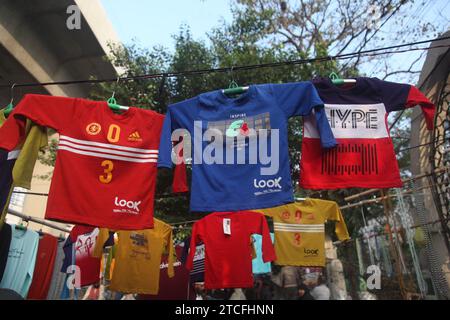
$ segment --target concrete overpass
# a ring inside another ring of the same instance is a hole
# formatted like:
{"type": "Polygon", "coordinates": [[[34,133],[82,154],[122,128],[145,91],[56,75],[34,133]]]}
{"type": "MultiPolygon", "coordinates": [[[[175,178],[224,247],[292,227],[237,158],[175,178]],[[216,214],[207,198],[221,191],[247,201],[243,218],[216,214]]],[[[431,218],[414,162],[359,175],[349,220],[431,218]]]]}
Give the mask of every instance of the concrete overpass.
{"type": "MultiPolygon", "coordinates": [[[[18,0],[1,0],[0,5],[0,85],[15,83],[44,82],[87,79],[91,76],[111,78],[116,76],[116,70],[109,62],[104,59],[109,52],[108,43],[119,43],[118,37],[99,0],[50,0],[40,1],[18,0]],[[78,5],[81,18],[80,29],[69,30],[66,23],[71,14],[67,12],[67,8],[73,5],[78,5]]],[[[89,85],[81,85],[48,86],[43,88],[16,88],[15,93],[15,101],[19,101],[22,95],[26,93],[42,93],[55,95],[85,97],[88,93],[89,85]]],[[[2,88],[0,92],[0,107],[6,106],[10,99],[10,90],[2,88]]]]}

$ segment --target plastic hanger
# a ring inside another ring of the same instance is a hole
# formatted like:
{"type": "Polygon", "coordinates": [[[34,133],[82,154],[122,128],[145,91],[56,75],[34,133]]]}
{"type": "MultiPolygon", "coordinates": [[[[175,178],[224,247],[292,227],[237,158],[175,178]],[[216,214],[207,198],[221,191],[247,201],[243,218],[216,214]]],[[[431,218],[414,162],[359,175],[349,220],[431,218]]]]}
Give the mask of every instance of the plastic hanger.
{"type": "Polygon", "coordinates": [[[233,70],[234,67],[231,67],[230,74],[231,72],[231,78],[232,78],[227,89],[223,89],[222,91],[225,95],[230,96],[235,96],[243,93],[247,91],[248,91],[249,87],[243,87],[239,86],[235,80],[234,81],[233,70]]]}
{"type": "Polygon", "coordinates": [[[63,234],[64,233],[60,233],[59,237],[58,238],[58,242],[62,242],[66,240],[63,234]]]}
{"type": "Polygon", "coordinates": [[[26,221],[26,225],[27,226],[23,225],[23,221],[21,224],[15,226],[16,230],[27,230],[28,226],[28,223],[30,222],[26,221]]]}
{"type": "Polygon", "coordinates": [[[343,79],[338,76],[337,73],[333,72],[331,72],[329,76],[329,77],[334,85],[341,85],[347,83],[356,83],[356,79],[343,79]]]}
{"type": "MultiPolygon", "coordinates": [[[[107,100],[107,101],[109,108],[116,112],[118,112],[124,110],[124,111],[129,110],[129,107],[118,105],[116,100],[115,97],[115,90],[114,90],[111,97],[107,100]]],[[[117,79],[116,83],[116,87],[117,86],[120,80],[120,75],[117,79]]]]}
{"type": "Polygon", "coordinates": [[[6,107],[3,112],[6,119],[9,115],[13,110],[14,92],[14,88],[16,85],[16,83],[14,83],[11,87],[11,98],[10,102],[6,107]]]}

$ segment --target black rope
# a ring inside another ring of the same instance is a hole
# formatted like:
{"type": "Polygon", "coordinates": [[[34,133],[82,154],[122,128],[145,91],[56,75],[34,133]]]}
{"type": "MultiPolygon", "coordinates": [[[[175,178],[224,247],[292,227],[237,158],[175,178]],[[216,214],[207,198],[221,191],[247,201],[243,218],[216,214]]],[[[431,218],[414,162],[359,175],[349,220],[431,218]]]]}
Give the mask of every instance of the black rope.
{"type": "MultiPolygon", "coordinates": [[[[344,59],[350,59],[357,55],[373,56],[385,54],[389,54],[407,52],[419,50],[429,50],[444,47],[450,47],[450,45],[442,45],[430,47],[413,48],[395,51],[385,51],[399,48],[427,43],[439,40],[445,40],[450,39],[450,36],[446,37],[438,38],[428,40],[424,40],[410,43],[391,46],[343,54],[332,56],[326,56],[314,58],[293,60],[277,62],[249,65],[218,68],[192,70],[176,72],[176,71],[139,75],[119,78],[119,81],[128,81],[142,79],[155,79],[157,78],[187,76],[199,75],[211,73],[220,73],[229,72],[230,70],[237,71],[249,70],[263,68],[269,68],[293,65],[297,65],[318,62],[326,62],[331,60],[344,59]]],[[[118,78],[112,78],[108,79],[97,79],[81,80],[61,81],[37,83],[28,83],[16,84],[16,87],[27,87],[40,86],[57,85],[80,84],[90,83],[90,84],[110,82],[114,82],[118,81],[118,78]]],[[[0,88],[10,88],[12,84],[8,85],[0,85],[0,88]]]]}

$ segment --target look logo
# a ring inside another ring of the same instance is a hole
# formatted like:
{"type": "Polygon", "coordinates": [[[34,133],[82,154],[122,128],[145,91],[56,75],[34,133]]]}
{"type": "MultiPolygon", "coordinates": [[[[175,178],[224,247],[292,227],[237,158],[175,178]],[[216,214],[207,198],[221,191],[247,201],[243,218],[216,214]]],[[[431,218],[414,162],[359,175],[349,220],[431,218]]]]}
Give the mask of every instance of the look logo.
{"type": "Polygon", "coordinates": [[[96,135],[100,133],[101,131],[101,125],[97,123],[90,123],[86,128],[87,133],[91,135],[96,135]]]}

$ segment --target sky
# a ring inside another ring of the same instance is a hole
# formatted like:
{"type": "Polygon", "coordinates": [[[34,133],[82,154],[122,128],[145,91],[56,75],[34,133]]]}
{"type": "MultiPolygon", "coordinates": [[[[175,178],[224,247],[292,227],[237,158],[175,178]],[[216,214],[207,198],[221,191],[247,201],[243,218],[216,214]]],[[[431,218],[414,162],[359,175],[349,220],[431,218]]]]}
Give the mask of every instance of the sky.
{"type": "Polygon", "coordinates": [[[232,17],[228,0],[168,0],[164,1],[148,0],[101,0],[102,3],[120,39],[126,44],[130,44],[134,40],[143,47],[150,48],[156,45],[161,45],[172,51],[174,43],[172,36],[178,33],[181,25],[185,24],[189,26],[196,40],[200,39],[207,40],[206,33],[214,27],[218,25],[221,20],[231,21],[232,17]]]}
{"type": "MultiPolygon", "coordinates": [[[[232,14],[230,8],[230,0],[168,0],[164,1],[148,0],[101,0],[114,27],[123,43],[128,44],[135,42],[142,47],[151,48],[157,45],[162,45],[172,52],[174,48],[173,35],[178,34],[181,25],[185,24],[189,26],[195,40],[207,40],[206,33],[223,21],[232,22],[232,14]]],[[[415,21],[445,21],[444,17],[450,17],[450,0],[427,0],[425,7],[416,6],[403,17],[404,23],[404,29],[414,25],[415,21]]],[[[419,56],[421,52],[411,52],[395,55],[389,60],[391,65],[388,71],[405,70],[419,56]]],[[[378,76],[382,73],[379,65],[371,63],[360,66],[362,72],[368,76],[378,76]]],[[[388,38],[393,28],[399,28],[393,25],[393,19],[380,30],[379,34],[388,38]]],[[[401,75],[396,75],[386,80],[397,81],[408,80],[412,83],[418,80],[418,75],[414,75],[411,79],[403,79],[401,75]]],[[[425,54],[415,66],[414,70],[420,70],[425,59],[425,54]]],[[[381,47],[377,43],[371,43],[366,49],[381,47]]],[[[412,42],[408,39],[403,39],[395,42],[412,42]]],[[[435,35],[430,33],[427,38],[433,39],[435,35]]],[[[383,42],[382,47],[387,45],[383,42]]],[[[348,52],[353,51],[350,47],[348,52]]]]}

